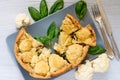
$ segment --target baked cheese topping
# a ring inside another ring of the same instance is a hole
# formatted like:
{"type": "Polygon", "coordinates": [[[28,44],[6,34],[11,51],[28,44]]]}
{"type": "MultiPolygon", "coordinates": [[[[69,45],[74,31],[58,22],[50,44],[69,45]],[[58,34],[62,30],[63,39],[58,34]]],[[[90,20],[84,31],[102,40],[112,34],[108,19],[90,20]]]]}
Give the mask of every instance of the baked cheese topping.
{"type": "Polygon", "coordinates": [[[39,61],[35,66],[34,68],[34,72],[38,74],[45,75],[49,72],[49,66],[47,62],[43,61],[39,61]]]}
{"type": "Polygon", "coordinates": [[[91,32],[85,27],[86,28],[83,28],[79,30],[76,32],[75,31],[76,37],[79,39],[77,40],[84,41],[86,39],[87,39],[91,36],[91,32]]]}
{"type": "Polygon", "coordinates": [[[32,41],[28,39],[23,39],[25,40],[22,40],[19,46],[20,51],[23,52],[31,50],[32,46],[32,41]]]}
{"type": "Polygon", "coordinates": [[[95,40],[96,40],[94,31],[93,31],[91,26],[88,24],[86,27],[82,28],[76,32],[75,32],[74,36],[75,40],[73,40],[73,43],[82,43],[87,44],[92,46],[96,46],[94,44],[95,40]]]}
{"type": "Polygon", "coordinates": [[[64,19],[60,28],[60,29],[64,31],[65,33],[70,34],[76,31],[77,29],[78,31],[78,27],[74,25],[72,21],[67,17],[64,18],[66,19],[64,19]]]}
{"type": "Polygon", "coordinates": [[[55,50],[60,54],[61,54],[65,53],[67,48],[66,47],[56,43],[55,42],[54,49],[55,50]]]}
{"type": "Polygon", "coordinates": [[[51,54],[49,58],[50,72],[53,72],[63,68],[68,65],[67,61],[63,59],[63,58],[56,54],[51,54]]]}
{"type": "Polygon", "coordinates": [[[66,52],[66,56],[69,62],[74,65],[77,61],[78,62],[77,60],[81,57],[83,50],[82,51],[83,47],[81,45],[77,44],[72,44],[74,45],[69,46],[67,51],[66,52]]]}
{"type": "Polygon", "coordinates": [[[69,35],[63,31],[61,33],[60,31],[59,40],[59,44],[63,46],[68,46],[72,44],[72,39],[70,35],[69,35]]]}

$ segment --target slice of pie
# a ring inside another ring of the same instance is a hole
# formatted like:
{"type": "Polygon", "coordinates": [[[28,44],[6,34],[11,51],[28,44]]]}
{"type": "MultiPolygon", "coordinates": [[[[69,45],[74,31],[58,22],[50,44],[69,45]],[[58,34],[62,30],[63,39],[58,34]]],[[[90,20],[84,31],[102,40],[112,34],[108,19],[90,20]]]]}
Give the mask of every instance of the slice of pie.
{"type": "Polygon", "coordinates": [[[69,14],[67,14],[65,18],[62,22],[62,24],[60,28],[62,30],[66,33],[69,34],[71,34],[79,29],[83,28],[82,27],[82,25],[77,21],[79,20],[77,20],[72,16],[69,14]]]}
{"type": "Polygon", "coordinates": [[[85,46],[77,44],[73,44],[69,46],[65,54],[67,59],[69,62],[70,63],[72,64],[72,68],[76,67],[77,66],[83,61],[86,56],[89,46],[85,46]]]}
{"type": "Polygon", "coordinates": [[[71,64],[70,64],[65,60],[63,58],[56,54],[52,54],[52,51],[51,50],[46,48],[42,43],[37,41],[31,36],[26,32],[24,28],[22,28],[19,32],[16,38],[15,44],[14,46],[14,50],[16,58],[18,62],[25,70],[29,72],[30,76],[34,77],[35,78],[50,78],[50,77],[59,75],[66,72],[67,71],[71,68],[71,64]]]}
{"type": "Polygon", "coordinates": [[[93,28],[92,28],[90,24],[86,25],[88,26],[82,28],[74,33],[74,38],[73,43],[78,43],[83,44],[83,43],[88,45],[91,46],[96,46],[96,35],[93,28]]]}
{"type": "Polygon", "coordinates": [[[72,64],[72,68],[76,67],[79,64],[83,61],[87,54],[87,52],[89,48],[89,46],[96,46],[96,36],[94,30],[89,23],[86,27],[82,27],[82,26],[74,17],[69,14],[67,14],[65,18],[62,22],[62,24],[60,28],[61,30],[58,41],[58,43],[55,43],[54,48],[58,53],[58,54],[63,55],[63,53],[66,57],[67,61],[71,64],[72,64]]]}

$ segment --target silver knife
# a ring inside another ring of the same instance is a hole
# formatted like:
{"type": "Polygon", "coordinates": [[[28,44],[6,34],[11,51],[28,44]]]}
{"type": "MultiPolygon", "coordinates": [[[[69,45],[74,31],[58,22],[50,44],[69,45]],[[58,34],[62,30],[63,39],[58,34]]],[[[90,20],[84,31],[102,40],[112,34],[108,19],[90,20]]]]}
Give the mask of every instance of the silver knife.
{"type": "Polygon", "coordinates": [[[101,14],[103,22],[105,26],[107,34],[110,40],[113,50],[115,56],[117,60],[120,60],[120,53],[118,49],[115,41],[113,37],[111,28],[105,13],[104,11],[101,3],[100,0],[97,0],[97,4],[101,14]]]}

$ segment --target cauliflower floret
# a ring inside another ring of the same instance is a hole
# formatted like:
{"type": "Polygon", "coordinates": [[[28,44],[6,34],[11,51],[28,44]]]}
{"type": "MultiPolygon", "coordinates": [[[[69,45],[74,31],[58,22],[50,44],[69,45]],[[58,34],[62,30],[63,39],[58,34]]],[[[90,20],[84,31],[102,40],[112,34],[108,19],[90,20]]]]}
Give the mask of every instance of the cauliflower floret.
{"type": "Polygon", "coordinates": [[[20,55],[23,62],[28,62],[29,63],[31,61],[32,57],[32,53],[30,52],[25,52],[20,55]]]}
{"type": "Polygon", "coordinates": [[[94,73],[95,72],[103,72],[107,71],[110,65],[110,60],[107,56],[106,54],[100,54],[102,55],[98,55],[100,56],[96,59],[92,61],[91,62],[87,60],[86,63],[87,64],[82,64],[77,68],[79,69],[75,72],[75,76],[77,80],[91,80],[94,73]]]}
{"type": "Polygon", "coordinates": [[[81,56],[83,51],[83,47],[81,45],[77,44],[74,44],[69,46],[67,51],[66,52],[66,56],[68,60],[71,64],[76,65],[76,64],[78,61],[78,60],[81,56]],[[75,64],[75,62],[76,62],[76,63],[75,64]]]}
{"type": "Polygon", "coordinates": [[[25,39],[21,41],[19,45],[19,48],[21,52],[29,51],[32,47],[32,41],[28,39],[25,39]]]}
{"type": "Polygon", "coordinates": [[[66,51],[66,47],[65,46],[61,46],[60,44],[55,43],[54,48],[58,53],[62,54],[66,51]]]}
{"type": "Polygon", "coordinates": [[[30,25],[30,20],[28,16],[24,13],[21,13],[17,15],[15,20],[16,22],[16,26],[17,28],[26,27],[30,25]]]}
{"type": "Polygon", "coordinates": [[[23,61],[24,62],[31,62],[31,58],[32,59],[34,55],[37,55],[36,49],[34,48],[33,48],[28,52],[19,53],[19,55],[23,61]]]}
{"type": "Polygon", "coordinates": [[[91,80],[94,72],[94,70],[93,70],[91,62],[87,61],[86,62],[86,63],[79,66],[77,71],[75,73],[75,78],[78,80],[91,80]]]}
{"type": "Polygon", "coordinates": [[[77,29],[78,31],[78,28],[73,22],[70,18],[66,17],[64,18],[66,19],[64,19],[60,28],[62,30],[68,34],[70,34],[76,31],[77,29]]]}
{"type": "Polygon", "coordinates": [[[53,72],[61,69],[65,66],[67,66],[67,64],[68,64],[66,60],[63,59],[63,58],[56,54],[51,54],[49,58],[49,59],[50,72],[53,72]]]}
{"type": "Polygon", "coordinates": [[[37,55],[37,53],[36,48],[33,48],[29,51],[33,54],[31,55],[37,55]]]}
{"type": "Polygon", "coordinates": [[[103,72],[107,71],[110,65],[110,60],[107,56],[107,54],[101,54],[98,58],[92,61],[93,65],[94,72],[103,72]]]}
{"type": "Polygon", "coordinates": [[[59,44],[63,46],[68,46],[72,44],[72,40],[71,36],[66,33],[63,31],[62,31],[59,36],[59,44]]]}
{"type": "Polygon", "coordinates": [[[39,61],[39,57],[36,55],[34,55],[31,60],[31,65],[33,68],[38,61],[39,61]]]}
{"type": "Polygon", "coordinates": [[[37,63],[34,68],[34,72],[38,74],[44,75],[48,75],[47,74],[49,71],[49,67],[48,63],[44,61],[41,61],[37,63]]]}
{"type": "Polygon", "coordinates": [[[49,55],[50,57],[51,50],[46,48],[43,48],[43,49],[40,55],[39,56],[39,61],[41,61],[42,60],[47,62],[48,60],[49,55]]]}

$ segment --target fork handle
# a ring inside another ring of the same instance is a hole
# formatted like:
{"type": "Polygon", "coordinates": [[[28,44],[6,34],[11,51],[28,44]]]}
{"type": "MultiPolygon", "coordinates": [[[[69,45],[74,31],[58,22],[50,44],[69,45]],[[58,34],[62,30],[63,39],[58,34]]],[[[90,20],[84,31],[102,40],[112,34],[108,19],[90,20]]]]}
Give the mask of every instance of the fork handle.
{"type": "Polygon", "coordinates": [[[101,21],[99,21],[99,23],[98,21],[99,27],[101,31],[101,32],[104,42],[105,45],[107,50],[106,52],[107,54],[110,59],[113,59],[114,56],[113,51],[110,45],[106,35],[104,30],[103,25],[101,21]]]}
{"type": "Polygon", "coordinates": [[[118,49],[114,39],[112,34],[107,35],[109,36],[110,40],[112,45],[113,51],[115,54],[116,59],[119,60],[120,60],[120,53],[118,49]]]}

